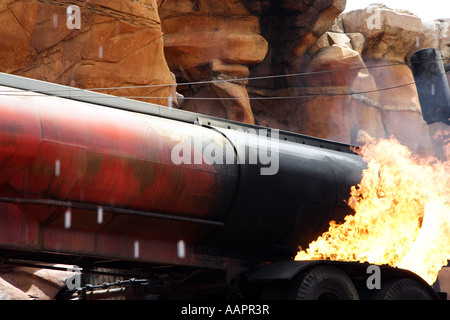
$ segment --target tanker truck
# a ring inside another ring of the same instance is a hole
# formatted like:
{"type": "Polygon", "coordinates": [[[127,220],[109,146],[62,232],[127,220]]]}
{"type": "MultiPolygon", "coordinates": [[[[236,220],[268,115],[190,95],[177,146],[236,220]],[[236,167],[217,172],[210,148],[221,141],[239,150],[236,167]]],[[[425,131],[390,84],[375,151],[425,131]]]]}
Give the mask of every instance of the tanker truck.
{"type": "MultiPolygon", "coordinates": [[[[0,74],[0,253],[3,263],[53,265],[54,263],[75,265],[85,274],[99,270],[120,270],[122,275],[140,275],[144,281],[130,280],[121,283],[141,284],[145,292],[142,298],[187,299],[210,297],[265,299],[383,299],[391,298],[439,299],[440,295],[421,278],[409,271],[385,266],[376,266],[381,273],[381,289],[368,286],[371,266],[365,263],[330,261],[293,261],[299,246],[305,247],[327,229],[331,220],[339,221],[352,212],[346,203],[351,186],[359,184],[365,163],[350,145],[289,132],[241,123],[143,102],[6,74],[0,74]]],[[[66,298],[96,290],[84,280],[72,287],[70,281],[59,297],[66,298]]]]}

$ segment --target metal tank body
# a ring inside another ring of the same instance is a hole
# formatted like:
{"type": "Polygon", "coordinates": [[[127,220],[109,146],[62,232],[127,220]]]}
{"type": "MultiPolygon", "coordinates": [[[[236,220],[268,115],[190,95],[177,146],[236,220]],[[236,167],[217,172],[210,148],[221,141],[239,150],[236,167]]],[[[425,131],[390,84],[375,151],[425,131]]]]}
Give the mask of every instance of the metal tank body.
{"type": "Polygon", "coordinates": [[[351,211],[345,203],[352,185],[359,183],[364,161],[346,145],[285,132],[243,124],[140,102],[80,91],[63,94],[68,88],[2,74],[0,82],[8,86],[1,87],[0,103],[0,248],[14,252],[42,253],[163,264],[224,267],[225,259],[202,259],[207,254],[234,257],[258,257],[262,260],[286,259],[295,254],[298,245],[306,245],[327,229],[330,220],[340,220],[351,211]],[[180,239],[185,247],[180,255],[180,239]],[[44,93],[28,92],[21,89],[40,91],[44,93]]]}
{"type": "Polygon", "coordinates": [[[277,256],[288,258],[296,253],[299,245],[306,246],[327,229],[331,220],[343,221],[344,216],[353,213],[345,202],[349,197],[350,187],[359,183],[365,165],[361,157],[355,154],[346,146],[319,140],[304,140],[300,142],[293,136],[281,136],[277,130],[270,129],[266,130],[249,128],[245,130],[224,129],[220,131],[231,140],[237,151],[238,162],[243,163],[239,167],[239,183],[235,200],[223,227],[217,230],[211,238],[215,246],[222,246],[236,250],[265,255],[269,259],[277,256]],[[259,160],[251,164],[250,154],[259,160]],[[271,156],[264,159],[265,155],[271,156]]]}
{"type": "MultiPolygon", "coordinates": [[[[215,131],[181,122],[88,104],[61,98],[17,91],[10,95],[1,97],[0,104],[0,192],[2,197],[17,204],[3,203],[1,242],[3,247],[66,252],[94,255],[116,255],[116,249],[120,251],[120,258],[143,258],[141,242],[141,254],[135,254],[134,243],[140,239],[148,239],[170,243],[175,243],[181,239],[190,244],[197,244],[214,226],[214,222],[222,220],[234,195],[237,179],[236,167],[232,165],[223,166],[210,164],[174,164],[171,159],[171,151],[176,145],[184,143],[186,139],[202,135],[223,149],[228,141],[215,131]],[[79,205],[84,203],[104,208],[100,224],[97,212],[79,205]],[[106,208],[123,208],[135,210],[137,214],[112,213],[106,208]],[[65,201],[67,206],[56,205],[52,200],[65,201]],[[101,240],[101,234],[107,235],[107,240],[101,240]],[[139,212],[156,214],[144,215],[139,212]]],[[[11,88],[2,87],[0,91],[12,92],[11,88]]],[[[199,151],[190,146],[193,156],[199,151]]]]}

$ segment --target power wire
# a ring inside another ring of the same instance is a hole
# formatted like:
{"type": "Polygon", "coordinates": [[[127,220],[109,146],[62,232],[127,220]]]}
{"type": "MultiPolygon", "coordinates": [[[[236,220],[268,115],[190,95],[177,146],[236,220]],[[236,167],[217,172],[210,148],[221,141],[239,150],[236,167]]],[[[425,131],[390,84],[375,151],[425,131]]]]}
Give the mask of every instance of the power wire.
{"type": "MultiPolygon", "coordinates": [[[[330,73],[368,69],[381,68],[399,66],[408,66],[408,64],[402,63],[390,63],[392,64],[387,64],[368,66],[351,68],[331,70],[327,70],[284,74],[262,76],[248,77],[237,78],[208,80],[200,81],[186,82],[166,84],[144,85],[127,86],[113,87],[101,87],[95,88],[77,89],[80,90],[95,91],[118,90],[129,89],[150,88],[165,87],[193,85],[198,85],[215,83],[228,82],[235,82],[246,81],[259,80],[281,78],[293,77],[309,75],[313,75],[330,73]]],[[[47,92],[54,92],[65,91],[68,89],[56,89],[47,92]]],[[[0,91],[1,92],[8,92],[6,91],[0,91]]],[[[438,60],[444,60],[443,58],[438,60]]]]}
{"type": "Polygon", "coordinates": [[[295,73],[287,74],[269,75],[265,76],[245,77],[241,78],[219,79],[199,81],[189,82],[185,82],[170,84],[147,85],[137,86],[123,86],[119,87],[97,88],[92,88],[87,90],[93,91],[114,90],[126,89],[149,88],[158,87],[175,86],[198,85],[215,83],[230,82],[250,81],[255,80],[260,80],[280,78],[296,77],[299,76],[312,75],[338,72],[351,71],[376,68],[390,67],[402,65],[408,65],[403,63],[394,63],[396,64],[391,64],[368,66],[351,68],[331,70],[327,70],[306,72],[295,73]]]}
{"type": "MultiPolygon", "coordinates": [[[[289,99],[308,98],[322,96],[344,96],[371,93],[389,90],[408,86],[416,84],[414,82],[404,84],[385,88],[362,91],[355,92],[333,93],[325,94],[327,93],[289,96],[283,96],[261,97],[230,97],[226,98],[214,97],[184,97],[183,100],[246,100],[268,100],[289,99]]],[[[124,96],[124,98],[135,99],[169,99],[167,98],[177,99],[172,97],[161,97],[139,96],[124,96]]]]}
{"type": "MultiPolygon", "coordinates": [[[[369,90],[361,91],[354,91],[350,88],[351,92],[333,93],[326,93],[310,94],[290,96],[246,97],[223,97],[225,98],[217,97],[183,97],[184,100],[216,100],[220,101],[227,100],[268,100],[291,99],[308,98],[324,96],[343,96],[363,94],[372,93],[396,89],[416,84],[416,82],[412,82],[408,83],[395,86],[378,89],[369,90]]],[[[176,97],[168,96],[170,97],[152,96],[112,96],[107,95],[103,96],[98,96],[98,98],[112,98],[110,97],[133,99],[176,99],[176,97]]],[[[42,96],[42,94],[32,94],[17,92],[8,91],[8,93],[4,93],[4,91],[0,91],[0,96],[42,96]]],[[[84,97],[81,95],[77,96],[75,93],[71,98],[79,98],[84,97]]]]}
{"type": "MultiPolygon", "coordinates": [[[[404,63],[393,63],[391,64],[377,65],[333,70],[329,70],[306,72],[287,74],[274,75],[251,77],[231,79],[219,79],[204,81],[189,82],[174,84],[143,85],[141,86],[115,87],[96,88],[86,89],[80,89],[76,88],[73,90],[75,94],[71,95],[72,98],[82,97],[76,95],[76,91],[91,91],[112,90],[129,89],[148,88],[174,86],[208,84],[226,82],[230,82],[256,80],[291,77],[339,72],[378,68],[392,67],[402,65],[408,65],[404,63]]],[[[339,93],[324,93],[289,96],[259,97],[246,97],[242,98],[238,97],[230,97],[226,98],[214,97],[184,97],[183,100],[268,100],[305,98],[323,96],[341,96],[362,94],[371,93],[395,89],[415,84],[417,82],[411,82],[405,84],[378,89],[355,92],[350,88],[351,92],[339,93]]],[[[117,96],[117,98],[140,99],[177,99],[172,96],[167,97],[155,96],[117,96]]],[[[29,94],[26,94],[12,90],[0,90],[0,95],[7,96],[34,96],[29,94]]],[[[56,94],[61,91],[66,91],[71,89],[64,88],[64,89],[47,90],[44,94],[56,94]]],[[[39,93],[39,90],[28,91],[29,92],[39,93]]],[[[111,98],[110,94],[105,96],[105,98],[111,98]]],[[[41,96],[41,94],[37,94],[36,96],[41,96]]]]}
{"type": "MultiPolygon", "coordinates": [[[[151,88],[155,87],[176,86],[197,85],[214,83],[247,81],[280,78],[295,77],[300,76],[321,74],[339,72],[350,71],[354,71],[358,70],[379,68],[399,66],[409,66],[407,63],[395,63],[378,65],[359,67],[332,70],[328,70],[305,72],[287,74],[271,75],[263,76],[247,77],[239,78],[221,79],[209,80],[190,82],[185,82],[170,84],[147,85],[137,86],[124,86],[120,87],[98,88],[92,88],[87,90],[93,91],[108,90],[130,89],[141,88],[151,88]]],[[[441,58],[441,59],[432,60],[435,61],[442,61],[446,59],[441,58]]]]}

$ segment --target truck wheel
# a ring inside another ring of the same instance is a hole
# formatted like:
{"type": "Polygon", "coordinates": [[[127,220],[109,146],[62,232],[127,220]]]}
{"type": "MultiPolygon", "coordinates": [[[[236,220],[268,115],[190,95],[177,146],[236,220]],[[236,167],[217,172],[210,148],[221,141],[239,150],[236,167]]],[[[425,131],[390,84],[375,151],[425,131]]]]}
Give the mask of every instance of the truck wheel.
{"type": "Polygon", "coordinates": [[[399,280],[393,280],[386,283],[383,283],[381,289],[375,291],[371,298],[373,300],[433,300],[433,296],[429,293],[423,285],[417,281],[413,279],[404,278],[399,280]]]}
{"type": "Polygon", "coordinates": [[[356,288],[350,278],[340,269],[328,265],[324,265],[312,269],[298,278],[299,279],[294,279],[293,285],[290,291],[289,296],[290,299],[299,300],[358,300],[359,298],[356,288]]]}

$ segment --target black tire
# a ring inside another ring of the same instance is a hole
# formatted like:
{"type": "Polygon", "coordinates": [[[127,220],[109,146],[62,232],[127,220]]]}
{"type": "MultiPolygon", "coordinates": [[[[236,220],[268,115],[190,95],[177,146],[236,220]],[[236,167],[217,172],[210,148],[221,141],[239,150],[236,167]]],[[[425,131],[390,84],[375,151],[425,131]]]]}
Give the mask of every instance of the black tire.
{"type": "Polygon", "coordinates": [[[340,269],[326,265],[313,268],[294,280],[292,287],[290,291],[289,298],[295,300],[358,300],[359,298],[358,293],[351,279],[340,269]]]}
{"type": "Polygon", "coordinates": [[[374,292],[371,298],[373,300],[432,300],[434,299],[431,293],[419,282],[413,279],[404,278],[399,280],[393,280],[382,284],[381,289],[374,292]]]}

